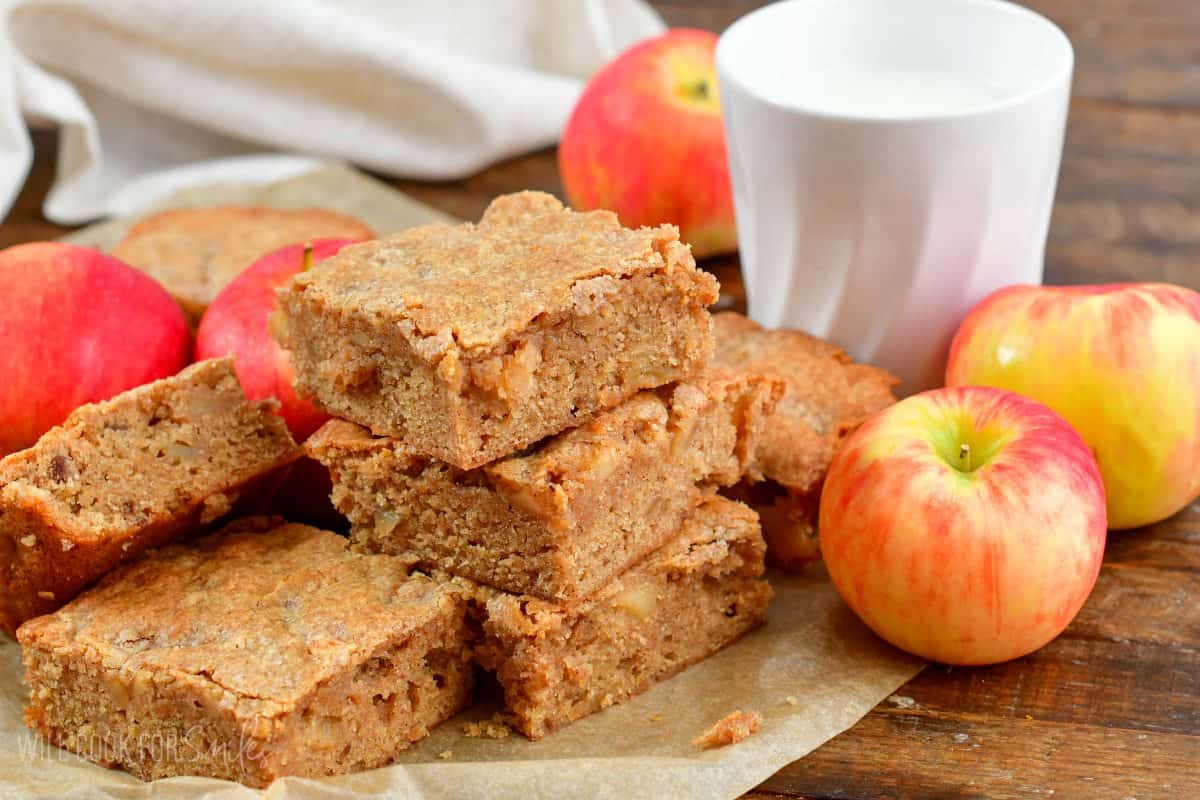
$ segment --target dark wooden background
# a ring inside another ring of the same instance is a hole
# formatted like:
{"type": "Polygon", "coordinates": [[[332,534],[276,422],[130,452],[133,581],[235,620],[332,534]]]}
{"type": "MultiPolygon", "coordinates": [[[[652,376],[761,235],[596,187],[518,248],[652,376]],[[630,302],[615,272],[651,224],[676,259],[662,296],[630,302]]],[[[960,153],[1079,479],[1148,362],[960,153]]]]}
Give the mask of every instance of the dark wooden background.
{"type": "MultiPolygon", "coordinates": [[[[824,798],[923,797],[948,798],[1200,798],[1200,502],[1173,518],[1146,530],[1112,534],[1097,587],[1079,617],[1059,639],[1029,657],[987,669],[929,668],[849,731],[767,780],[752,797],[824,798]]],[[[1060,23],[1075,45],[1077,62],[1068,137],[1048,249],[1047,282],[1068,283],[1157,280],[1200,288],[1200,0],[1036,0],[1028,4],[1060,23]]],[[[494,195],[526,187],[561,192],[552,150],[509,161],[463,181],[437,184],[390,181],[416,197],[462,218],[476,218],[494,195]]],[[[0,246],[57,236],[68,230],[43,220],[39,208],[55,169],[55,136],[39,131],[31,179],[0,231],[0,246]]],[[[747,0],[666,0],[654,3],[670,24],[719,30],[762,3],[747,0]]],[[[742,288],[735,257],[705,264],[717,274],[733,303],[740,302],[742,288]]]]}

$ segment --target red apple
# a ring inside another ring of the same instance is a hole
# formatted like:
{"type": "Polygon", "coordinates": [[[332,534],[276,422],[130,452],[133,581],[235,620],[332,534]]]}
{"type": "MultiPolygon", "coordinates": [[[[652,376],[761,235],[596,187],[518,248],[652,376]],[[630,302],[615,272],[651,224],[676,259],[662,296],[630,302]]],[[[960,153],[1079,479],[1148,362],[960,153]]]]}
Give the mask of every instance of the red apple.
{"type": "Polygon", "coordinates": [[[139,385],[174,374],[190,361],[190,332],[182,311],[168,293],[150,277],[115,259],[94,250],[61,243],[42,242],[19,245],[0,251],[0,398],[0,456],[30,446],[47,430],[60,422],[79,405],[104,400],[139,385]]]}
{"type": "Polygon", "coordinates": [[[714,55],[717,37],[708,31],[677,29],[633,46],[591,78],[567,123],[557,154],[564,188],[571,205],[580,210],[613,209],[627,227],[671,223],[680,226],[682,239],[691,244],[697,257],[733,251],[738,245],[718,93],[714,55]]]}
{"type": "Polygon", "coordinates": [[[1046,404],[1067,419],[1095,452],[1106,485],[1109,524],[1116,529],[1144,526],[1170,516],[1200,496],[1200,292],[1167,284],[1140,283],[1067,287],[1015,286],[994,293],[976,306],[961,324],[951,346],[946,376],[947,385],[988,385],[1015,391],[1046,404]]]}
{"type": "Polygon", "coordinates": [[[197,330],[196,358],[203,359],[233,354],[236,372],[248,398],[255,400],[274,398],[280,402],[279,411],[296,441],[303,441],[328,419],[328,415],[314,406],[309,399],[297,395],[293,387],[294,374],[288,353],[269,334],[269,321],[276,308],[276,290],[309,265],[321,262],[355,240],[344,239],[319,239],[307,244],[295,244],[270,253],[255,262],[223,289],[206,311],[197,330]]]}
{"type": "Polygon", "coordinates": [[[917,394],[878,414],[851,435],[832,463],[821,496],[819,520],[821,550],[833,583],[846,602],[878,635],[900,648],[932,660],[963,665],[996,663],[1031,653],[1057,636],[1077,614],[1097,579],[1106,539],[1105,495],[1097,463],[1082,439],[1067,422],[1042,404],[1008,391],[982,387],[956,387],[917,394]]]}

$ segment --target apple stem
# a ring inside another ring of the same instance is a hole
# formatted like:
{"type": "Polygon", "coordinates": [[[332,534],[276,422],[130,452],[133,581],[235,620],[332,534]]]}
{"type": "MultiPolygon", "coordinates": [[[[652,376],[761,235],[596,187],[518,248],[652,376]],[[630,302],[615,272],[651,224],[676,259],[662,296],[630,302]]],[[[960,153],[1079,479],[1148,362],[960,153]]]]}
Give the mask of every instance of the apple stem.
{"type": "Polygon", "coordinates": [[[964,461],[963,471],[967,472],[971,472],[970,448],[969,444],[963,442],[960,446],[960,460],[964,461]]]}
{"type": "Polygon", "coordinates": [[[310,243],[306,243],[304,247],[302,259],[302,271],[307,271],[312,268],[313,260],[313,245],[310,243]]]}

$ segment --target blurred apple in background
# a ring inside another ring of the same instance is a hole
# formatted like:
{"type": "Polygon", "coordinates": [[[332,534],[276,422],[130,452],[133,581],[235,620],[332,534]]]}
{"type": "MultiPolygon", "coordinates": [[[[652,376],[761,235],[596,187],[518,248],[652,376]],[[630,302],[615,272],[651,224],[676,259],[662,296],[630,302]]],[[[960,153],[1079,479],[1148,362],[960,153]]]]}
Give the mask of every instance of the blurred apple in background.
{"type": "Polygon", "coordinates": [[[1014,393],[986,387],[958,387],[916,394],[875,416],[848,438],[831,465],[822,493],[819,520],[821,549],[832,581],[845,601],[880,637],[905,650],[942,663],[969,665],[997,663],[1030,653],[1056,637],[1076,615],[1092,589],[1101,564],[1106,538],[1105,493],[1095,458],[1070,424],[1043,405],[1014,393]]]}
{"type": "Polygon", "coordinates": [[[566,125],[558,150],[559,169],[570,205],[579,210],[612,209],[627,227],[671,223],[680,226],[682,239],[692,245],[697,258],[736,250],[736,230],[719,101],[714,57],[717,35],[701,30],[677,29],[633,46],[591,78],[566,125]]]}
{"type": "Polygon", "coordinates": [[[999,291],[977,305],[963,321],[953,341],[946,376],[947,385],[987,385],[1013,390],[1046,404],[1070,421],[1097,456],[1107,491],[1109,526],[1120,529],[1150,524],[1169,516],[1200,496],[1200,294],[1177,285],[1145,284],[1063,287],[1018,286],[999,291]]]}
{"type": "Polygon", "coordinates": [[[183,313],[169,294],[149,276],[97,251],[67,244],[50,242],[19,245],[0,251],[0,420],[0,456],[33,444],[42,433],[61,422],[79,405],[106,399],[130,388],[174,374],[191,360],[191,335],[183,313]]]}
{"type": "MultiPolygon", "coordinates": [[[[198,359],[233,354],[235,369],[246,393],[252,399],[276,398],[280,403],[279,412],[297,441],[302,442],[330,417],[308,399],[298,395],[293,388],[294,373],[289,355],[270,334],[270,320],[276,309],[276,289],[285,285],[299,272],[333,255],[356,240],[340,239],[317,239],[309,243],[292,245],[270,253],[252,264],[223,290],[205,312],[197,331],[196,354],[198,359]]],[[[286,515],[326,527],[335,527],[345,522],[329,501],[332,486],[328,470],[316,460],[302,458],[295,464],[274,498],[276,510],[286,515]]]]}
{"type": "Polygon", "coordinates": [[[286,284],[292,277],[306,268],[306,248],[312,247],[307,263],[315,265],[354,241],[343,239],[317,239],[309,245],[295,244],[270,253],[252,264],[224,289],[207,309],[197,330],[196,355],[197,360],[233,354],[237,375],[248,397],[254,400],[274,398],[280,402],[279,412],[297,441],[303,441],[330,417],[306,399],[297,395],[292,385],[294,376],[288,353],[269,334],[269,321],[276,308],[276,289],[286,284]]]}

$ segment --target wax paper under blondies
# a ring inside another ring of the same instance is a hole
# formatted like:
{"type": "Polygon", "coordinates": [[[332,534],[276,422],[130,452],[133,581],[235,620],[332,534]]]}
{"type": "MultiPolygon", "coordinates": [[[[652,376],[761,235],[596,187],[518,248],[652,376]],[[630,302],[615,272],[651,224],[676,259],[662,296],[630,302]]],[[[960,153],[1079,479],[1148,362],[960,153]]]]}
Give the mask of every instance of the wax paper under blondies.
{"type": "MultiPolygon", "coordinates": [[[[725,798],[739,795],[850,726],[920,670],[922,663],[891,648],[868,631],[838,598],[820,564],[801,575],[769,574],[777,593],[767,625],[718,654],[636,698],[579,721],[537,743],[514,733],[502,739],[466,736],[463,723],[490,719],[499,707],[488,700],[436,728],[430,737],[401,754],[395,765],[359,774],[318,780],[286,778],[261,791],[223,781],[188,777],[144,783],[120,771],[101,768],[42,742],[20,721],[27,690],[22,685],[19,647],[9,639],[0,640],[0,797],[162,798],[346,798],[382,795],[398,798],[609,798],[725,798]],[[759,712],[764,720],[761,731],[740,744],[707,751],[696,750],[690,740],[734,709],[759,712]]],[[[224,186],[193,189],[172,199],[171,206],[241,203],[297,207],[325,207],[359,216],[381,234],[447,217],[349,168],[336,166],[266,187],[224,186]]],[[[76,242],[108,249],[128,225],[119,221],[92,226],[68,237],[76,242]]],[[[172,742],[149,743],[168,752],[172,742]]]]}

